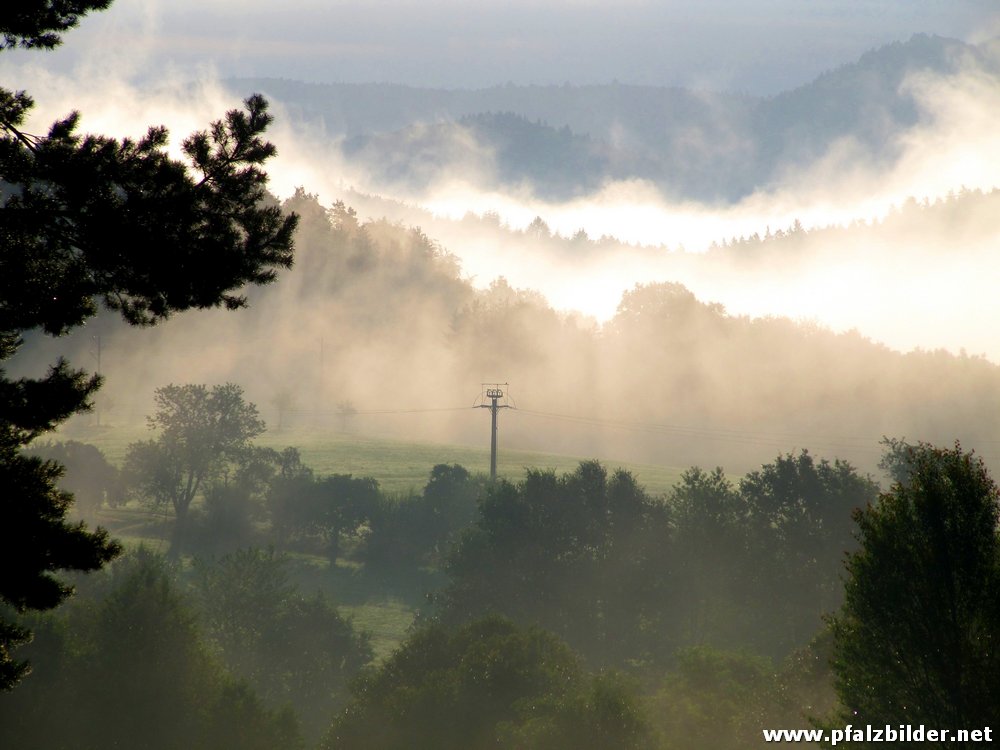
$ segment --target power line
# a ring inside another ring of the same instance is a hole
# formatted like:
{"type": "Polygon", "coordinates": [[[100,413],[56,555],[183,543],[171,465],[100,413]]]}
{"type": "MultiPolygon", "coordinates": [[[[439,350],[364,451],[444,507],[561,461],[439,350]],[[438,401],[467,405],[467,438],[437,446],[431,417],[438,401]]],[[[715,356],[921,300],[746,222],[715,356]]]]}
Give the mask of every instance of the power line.
{"type": "Polygon", "coordinates": [[[306,410],[298,409],[288,410],[288,414],[303,416],[339,416],[409,414],[440,412],[469,411],[469,406],[457,407],[426,408],[418,409],[384,409],[362,410],[306,410]]]}
{"type": "Polygon", "coordinates": [[[808,435],[810,434],[738,430],[732,429],[622,420],[576,415],[563,414],[526,409],[519,409],[517,413],[533,417],[579,424],[607,427],[628,431],[669,436],[717,440],[752,445],[770,445],[780,447],[787,445],[788,439],[801,439],[823,447],[845,450],[873,452],[878,450],[872,445],[882,438],[808,435]]]}
{"type": "MultiPolygon", "coordinates": [[[[879,454],[883,451],[878,445],[883,436],[834,435],[774,430],[747,430],[723,427],[690,425],[605,418],[586,415],[557,413],[499,405],[498,408],[512,408],[515,413],[528,417],[661,436],[719,441],[747,445],[757,445],[785,448],[790,441],[801,441],[806,448],[858,452],[869,454],[879,454]]],[[[309,416],[371,416],[440,413],[468,411],[478,408],[491,408],[491,403],[485,403],[482,393],[473,407],[463,406],[408,409],[328,410],[290,410],[289,414],[309,416]]],[[[999,441],[983,440],[978,442],[983,445],[994,445],[999,441]]],[[[981,454],[983,458],[992,459],[999,457],[981,454]]],[[[498,387],[506,384],[487,384],[498,387]]]]}
{"type": "MultiPolygon", "coordinates": [[[[618,420],[586,416],[561,414],[527,409],[518,409],[516,413],[536,417],[573,423],[612,428],[641,433],[726,441],[749,445],[767,445],[782,448],[787,446],[789,440],[798,439],[809,444],[803,447],[882,454],[882,448],[878,446],[883,436],[873,437],[830,435],[773,431],[753,431],[724,428],[707,428],[684,425],[618,420]]],[[[983,459],[1000,460],[1000,456],[978,453],[983,459]]],[[[982,440],[976,442],[982,445],[995,445],[998,441],[982,440]]]]}
{"type": "MultiPolygon", "coordinates": [[[[530,409],[517,408],[517,413],[537,418],[621,429],[628,431],[671,434],[690,437],[699,437],[757,444],[761,443],[784,444],[789,440],[803,440],[837,447],[861,449],[881,440],[881,436],[855,436],[763,430],[746,430],[714,426],[710,427],[606,418],[585,415],[548,412],[530,409]]],[[[347,411],[343,410],[289,410],[290,415],[381,415],[468,411],[470,406],[410,409],[376,409],[347,411]]],[[[489,404],[477,403],[472,408],[489,407],[489,404]]],[[[998,441],[982,441],[992,443],[998,441]]]]}

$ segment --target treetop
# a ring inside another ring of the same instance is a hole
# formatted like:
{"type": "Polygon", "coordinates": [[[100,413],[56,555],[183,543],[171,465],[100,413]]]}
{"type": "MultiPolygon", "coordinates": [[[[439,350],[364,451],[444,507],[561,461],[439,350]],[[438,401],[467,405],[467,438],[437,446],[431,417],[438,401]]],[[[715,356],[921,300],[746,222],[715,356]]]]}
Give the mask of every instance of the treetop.
{"type": "Polygon", "coordinates": [[[0,8],[0,51],[17,47],[30,48],[51,49],[62,43],[61,34],[77,25],[81,17],[92,11],[100,11],[108,8],[113,0],[12,0],[0,8]]]}

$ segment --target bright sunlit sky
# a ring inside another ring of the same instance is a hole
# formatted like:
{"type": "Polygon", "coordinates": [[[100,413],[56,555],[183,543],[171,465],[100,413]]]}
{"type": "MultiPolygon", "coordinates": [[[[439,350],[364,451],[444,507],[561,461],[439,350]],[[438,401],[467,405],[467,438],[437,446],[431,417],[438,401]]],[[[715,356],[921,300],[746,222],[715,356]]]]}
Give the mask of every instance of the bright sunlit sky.
{"type": "Polygon", "coordinates": [[[55,71],[68,68],[95,47],[120,49],[120,63],[139,78],[154,76],[164,69],[210,68],[222,76],[276,76],[315,82],[391,82],[425,86],[476,87],[507,83],[622,83],[693,86],[767,94],[805,83],[825,70],[855,59],[863,51],[922,32],[974,41],[997,34],[998,7],[994,0],[816,0],[624,0],[614,3],[591,0],[486,0],[474,3],[456,0],[283,0],[118,0],[109,11],[86,17],[61,50],[46,59],[55,71]]]}

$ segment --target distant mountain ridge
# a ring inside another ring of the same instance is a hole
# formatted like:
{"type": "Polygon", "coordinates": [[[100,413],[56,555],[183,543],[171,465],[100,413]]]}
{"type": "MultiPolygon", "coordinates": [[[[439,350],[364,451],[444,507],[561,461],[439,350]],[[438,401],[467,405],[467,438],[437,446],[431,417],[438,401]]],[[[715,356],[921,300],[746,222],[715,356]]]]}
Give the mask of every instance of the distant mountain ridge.
{"type": "Polygon", "coordinates": [[[283,105],[293,118],[319,127],[333,139],[342,139],[345,156],[362,159],[374,174],[413,186],[433,180],[435,167],[443,169],[484,153],[494,161],[479,166],[492,169],[501,184],[531,183],[540,196],[560,197],[588,191],[608,179],[647,178],[671,196],[716,201],[737,199],[774,180],[785,166],[818,158],[837,141],[849,138],[874,163],[891,162],[897,135],[920,122],[921,110],[902,84],[913,72],[952,75],[969,66],[1000,75],[1000,59],[997,42],[975,45],[936,36],[918,35],[866,53],[858,60],[824,74],[805,86],[771,97],[617,84],[582,86],[502,86],[473,90],[422,89],[386,84],[313,84],[273,79],[239,79],[226,82],[241,93],[258,89],[283,105]]]}

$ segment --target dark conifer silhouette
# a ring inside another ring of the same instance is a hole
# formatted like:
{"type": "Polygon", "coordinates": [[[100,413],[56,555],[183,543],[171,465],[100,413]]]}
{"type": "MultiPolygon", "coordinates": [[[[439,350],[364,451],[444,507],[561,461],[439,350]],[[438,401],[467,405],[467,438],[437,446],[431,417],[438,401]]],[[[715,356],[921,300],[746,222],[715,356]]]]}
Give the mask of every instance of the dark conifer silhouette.
{"type": "MultiPolygon", "coordinates": [[[[27,133],[23,125],[33,102],[25,92],[0,89],[0,365],[17,353],[23,332],[35,329],[60,336],[93,316],[102,302],[134,325],[152,325],[179,310],[244,306],[243,286],[273,282],[277,269],[291,266],[295,219],[265,201],[263,164],[276,150],[261,137],[271,120],[265,99],[255,94],[205,131],[193,134],[182,143],[187,163],[173,159],[166,153],[167,129],[153,126],[139,141],[77,134],[78,113],[70,114],[41,135],[27,133]]],[[[73,497],[55,487],[62,470],[56,463],[23,454],[23,447],[76,413],[87,410],[101,380],[59,361],[40,379],[9,379],[0,367],[0,491],[5,519],[0,529],[0,601],[18,611],[53,608],[72,591],[51,574],[65,569],[96,570],[120,551],[102,528],[92,532],[65,519],[73,497]]],[[[0,50],[16,47],[53,48],[85,12],[107,8],[107,0],[37,0],[6,4],[0,14],[0,50]]],[[[27,630],[0,614],[0,688],[11,688],[28,668],[13,659],[11,648],[31,637],[27,630]]]]}

